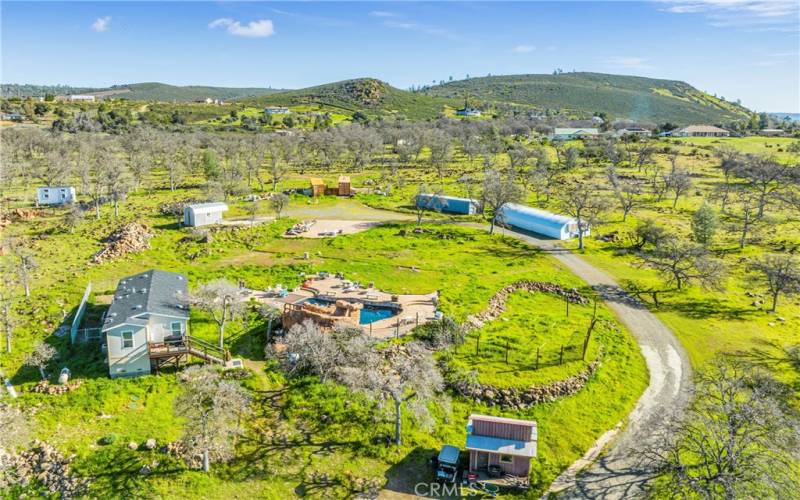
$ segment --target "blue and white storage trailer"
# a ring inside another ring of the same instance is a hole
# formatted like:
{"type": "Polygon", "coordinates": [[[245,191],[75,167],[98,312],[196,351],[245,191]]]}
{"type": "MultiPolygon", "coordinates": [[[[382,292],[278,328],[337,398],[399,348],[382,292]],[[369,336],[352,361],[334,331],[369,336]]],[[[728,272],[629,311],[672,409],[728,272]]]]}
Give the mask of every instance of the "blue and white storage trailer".
{"type": "Polygon", "coordinates": [[[417,208],[440,211],[446,213],[472,215],[478,213],[478,202],[472,199],[433,194],[418,194],[416,198],[416,204],[417,208]]]}
{"type": "MultiPolygon", "coordinates": [[[[578,236],[578,225],[576,220],[572,217],[561,215],[519,204],[507,204],[501,208],[498,221],[505,225],[522,229],[560,240],[566,240],[578,236]]],[[[582,234],[587,237],[590,231],[587,227],[582,234]]]]}

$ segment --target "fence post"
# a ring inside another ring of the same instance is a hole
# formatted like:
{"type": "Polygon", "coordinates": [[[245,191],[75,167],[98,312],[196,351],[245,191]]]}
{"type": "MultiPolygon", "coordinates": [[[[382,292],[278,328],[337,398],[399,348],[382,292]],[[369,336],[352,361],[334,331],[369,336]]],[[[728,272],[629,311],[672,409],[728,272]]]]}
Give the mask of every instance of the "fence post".
{"type": "Polygon", "coordinates": [[[479,334],[476,338],[476,350],[475,355],[476,357],[480,354],[479,353],[480,337],[479,334]]]}
{"type": "Polygon", "coordinates": [[[568,298],[565,294],[564,297],[566,305],[566,317],[569,317],[569,307],[570,303],[568,298]]]}
{"type": "Polygon", "coordinates": [[[536,358],[536,368],[538,371],[539,366],[540,352],[540,347],[537,347],[536,358]]]}
{"type": "Polygon", "coordinates": [[[507,339],[506,343],[505,356],[505,363],[508,364],[509,343],[509,342],[507,339]]]}
{"type": "Polygon", "coordinates": [[[585,360],[585,356],[588,349],[588,346],[592,332],[595,326],[597,319],[597,303],[595,298],[594,305],[594,309],[593,316],[590,322],[583,345],[582,354],[582,360],[586,361],[585,360]]]}
{"type": "Polygon", "coordinates": [[[564,347],[562,343],[560,350],[560,354],[559,365],[561,365],[563,361],[563,357],[564,347]]]}

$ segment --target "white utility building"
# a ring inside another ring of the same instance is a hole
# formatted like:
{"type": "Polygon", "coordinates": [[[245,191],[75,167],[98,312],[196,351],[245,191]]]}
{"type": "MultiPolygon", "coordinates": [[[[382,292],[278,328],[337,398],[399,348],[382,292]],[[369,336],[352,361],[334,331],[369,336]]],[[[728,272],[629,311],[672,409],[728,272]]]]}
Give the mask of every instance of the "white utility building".
{"type": "Polygon", "coordinates": [[[40,205],[60,205],[74,202],[76,198],[76,192],[74,187],[68,186],[48,186],[37,188],[37,203],[40,205]]]}
{"type": "Polygon", "coordinates": [[[223,220],[222,213],[228,210],[227,204],[220,202],[212,202],[199,204],[189,205],[184,208],[184,226],[195,227],[220,223],[223,220]]]}

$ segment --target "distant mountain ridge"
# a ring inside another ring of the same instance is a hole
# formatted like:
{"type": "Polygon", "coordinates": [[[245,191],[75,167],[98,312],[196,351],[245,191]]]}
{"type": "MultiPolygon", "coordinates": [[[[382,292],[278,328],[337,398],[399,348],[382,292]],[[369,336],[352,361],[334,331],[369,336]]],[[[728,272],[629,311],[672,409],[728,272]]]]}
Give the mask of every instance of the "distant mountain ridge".
{"type": "Polygon", "coordinates": [[[540,112],[551,110],[582,118],[603,112],[611,117],[659,124],[669,122],[679,126],[695,123],[726,124],[750,118],[753,113],[745,107],[699,90],[685,82],[623,75],[572,72],[574,73],[489,76],[448,82],[414,91],[401,90],[375,78],[358,78],[293,90],[258,88],[235,88],[200,86],[174,86],[156,82],[118,85],[106,88],[91,89],[61,86],[2,85],[3,97],[18,96],[23,91],[35,96],[51,93],[65,94],[78,93],[143,101],[189,102],[207,98],[238,102],[253,106],[313,106],[318,109],[351,114],[358,112],[371,117],[401,117],[416,120],[450,116],[468,100],[470,105],[490,111],[497,108],[512,106],[516,109],[540,112]]]}
{"type": "Polygon", "coordinates": [[[718,123],[747,118],[752,112],[742,106],[705,93],[682,81],[657,79],[633,76],[578,72],[573,73],[514,75],[481,77],[449,82],[426,88],[423,92],[432,96],[453,98],[466,96],[487,103],[503,102],[529,106],[539,109],[565,109],[585,114],[605,112],[614,117],[641,121],[662,122],[668,121],[677,124],[713,122],[718,123]]]}
{"type": "Polygon", "coordinates": [[[41,97],[48,93],[57,95],[86,94],[107,98],[122,98],[130,100],[153,101],[168,101],[187,102],[207,98],[223,100],[231,100],[244,97],[252,97],[282,91],[283,89],[221,87],[205,86],[177,86],[156,82],[146,82],[142,83],[116,85],[104,88],[97,88],[65,86],[2,84],[2,97],[41,97]]]}

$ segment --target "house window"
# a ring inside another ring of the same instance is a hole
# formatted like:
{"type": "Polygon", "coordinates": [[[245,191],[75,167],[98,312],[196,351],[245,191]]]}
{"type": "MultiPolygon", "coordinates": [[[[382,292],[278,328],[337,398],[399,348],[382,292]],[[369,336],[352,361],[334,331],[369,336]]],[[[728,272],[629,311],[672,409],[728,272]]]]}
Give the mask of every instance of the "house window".
{"type": "Polygon", "coordinates": [[[125,349],[132,348],[133,346],[133,332],[131,331],[126,331],[122,332],[122,348],[125,349]]]}
{"type": "Polygon", "coordinates": [[[500,463],[510,464],[513,463],[513,457],[510,455],[500,455],[499,460],[500,463]]]}
{"type": "Polygon", "coordinates": [[[178,336],[182,335],[182,323],[180,322],[173,322],[172,321],[171,326],[172,335],[174,335],[178,336]]]}

